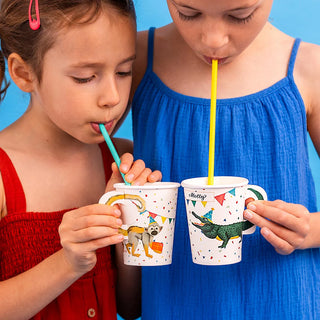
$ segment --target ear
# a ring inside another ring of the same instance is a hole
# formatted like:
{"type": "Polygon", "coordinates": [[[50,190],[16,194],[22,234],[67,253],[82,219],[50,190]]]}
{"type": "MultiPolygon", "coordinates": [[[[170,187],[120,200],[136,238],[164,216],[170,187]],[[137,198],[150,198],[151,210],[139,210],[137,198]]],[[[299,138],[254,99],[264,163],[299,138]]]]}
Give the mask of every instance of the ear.
{"type": "Polygon", "coordinates": [[[21,58],[21,56],[16,53],[11,53],[8,58],[8,70],[11,78],[14,82],[22,91],[27,92],[32,92],[34,89],[34,85],[36,78],[36,77],[33,71],[29,65],[21,58]]]}

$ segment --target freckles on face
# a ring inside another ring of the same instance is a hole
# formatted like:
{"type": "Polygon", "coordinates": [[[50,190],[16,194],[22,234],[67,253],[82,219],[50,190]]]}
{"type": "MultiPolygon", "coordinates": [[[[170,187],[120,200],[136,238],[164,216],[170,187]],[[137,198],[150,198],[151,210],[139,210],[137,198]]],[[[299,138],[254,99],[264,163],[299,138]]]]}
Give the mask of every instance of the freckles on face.
{"type": "Polygon", "coordinates": [[[125,17],[111,10],[111,13],[104,13],[93,23],[66,28],[60,32],[53,47],[45,54],[43,66],[43,75],[39,90],[39,100],[45,113],[57,127],[79,139],[86,140],[82,136],[93,134],[90,122],[105,122],[119,119],[126,107],[128,98],[130,92],[132,63],[135,56],[135,27],[131,18],[125,17]]]}

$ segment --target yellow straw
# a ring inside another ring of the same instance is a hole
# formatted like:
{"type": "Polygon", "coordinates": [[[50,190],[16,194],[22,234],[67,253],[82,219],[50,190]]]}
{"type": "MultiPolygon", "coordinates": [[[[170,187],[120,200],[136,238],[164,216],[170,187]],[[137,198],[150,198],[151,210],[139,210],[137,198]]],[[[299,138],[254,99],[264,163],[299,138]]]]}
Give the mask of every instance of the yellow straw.
{"type": "Polygon", "coordinates": [[[215,147],[215,139],[216,115],[216,111],[217,89],[217,81],[218,61],[216,60],[212,60],[212,72],[211,95],[211,99],[210,118],[210,122],[209,145],[209,155],[208,178],[208,185],[213,185],[214,183],[214,169],[215,147]]]}

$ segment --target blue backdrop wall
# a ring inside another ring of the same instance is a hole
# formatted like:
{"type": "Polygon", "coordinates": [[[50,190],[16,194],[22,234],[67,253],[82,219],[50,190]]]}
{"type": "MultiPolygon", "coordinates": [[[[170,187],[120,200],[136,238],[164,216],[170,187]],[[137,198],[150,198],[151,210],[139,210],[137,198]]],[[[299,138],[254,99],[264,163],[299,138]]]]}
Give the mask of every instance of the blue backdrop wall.
{"type": "MultiPolygon", "coordinates": [[[[275,0],[270,17],[270,21],[277,27],[286,33],[292,36],[301,38],[305,41],[315,43],[320,45],[320,23],[319,19],[320,5],[320,0],[275,0]]],[[[170,22],[171,20],[165,0],[133,0],[136,6],[138,30],[142,30],[147,29],[151,26],[159,27],[170,22]]],[[[0,108],[0,130],[7,126],[20,116],[26,109],[29,99],[28,95],[19,91],[15,85],[11,84],[10,88],[6,97],[0,108]]],[[[308,142],[309,148],[310,162],[317,189],[318,208],[320,208],[320,160],[312,144],[310,138],[308,142]]],[[[117,133],[116,136],[132,139],[131,113],[117,133]]]]}

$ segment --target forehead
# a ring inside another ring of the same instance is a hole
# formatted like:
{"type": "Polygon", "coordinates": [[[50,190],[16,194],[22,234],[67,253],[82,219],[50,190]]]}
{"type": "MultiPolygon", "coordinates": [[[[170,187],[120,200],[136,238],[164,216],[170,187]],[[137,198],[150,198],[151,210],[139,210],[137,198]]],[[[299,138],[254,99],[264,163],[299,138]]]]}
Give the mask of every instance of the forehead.
{"type": "Polygon", "coordinates": [[[71,25],[63,27],[57,34],[54,44],[47,53],[49,56],[53,54],[62,57],[67,60],[78,60],[92,58],[96,60],[110,58],[121,60],[123,56],[125,58],[135,53],[135,37],[136,33],[134,20],[130,16],[125,16],[114,10],[103,10],[96,20],[88,23],[71,25]],[[113,57],[112,52],[117,52],[117,56],[113,57]]]}
{"type": "Polygon", "coordinates": [[[235,10],[252,7],[257,5],[263,2],[265,0],[167,0],[180,7],[182,7],[199,10],[200,11],[208,11],[215,10],[213,11],[222,10],[235,10]]]}

